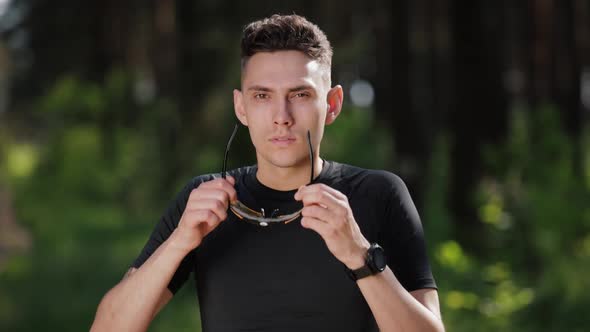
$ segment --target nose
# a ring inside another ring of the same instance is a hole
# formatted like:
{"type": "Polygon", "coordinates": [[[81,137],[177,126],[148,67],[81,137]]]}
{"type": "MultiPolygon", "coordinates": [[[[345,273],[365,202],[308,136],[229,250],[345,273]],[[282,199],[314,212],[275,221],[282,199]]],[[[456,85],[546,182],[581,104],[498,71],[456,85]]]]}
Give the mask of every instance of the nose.
{"type": "Polygon", "coordinates": [[[291,113],[288,102],[287,101],[283,101],[278,105],[276,106],[276,110],[273,116],[273,120],[274,124],[279,125],[291,126],[293,124],[294,120],[291,113]]]}

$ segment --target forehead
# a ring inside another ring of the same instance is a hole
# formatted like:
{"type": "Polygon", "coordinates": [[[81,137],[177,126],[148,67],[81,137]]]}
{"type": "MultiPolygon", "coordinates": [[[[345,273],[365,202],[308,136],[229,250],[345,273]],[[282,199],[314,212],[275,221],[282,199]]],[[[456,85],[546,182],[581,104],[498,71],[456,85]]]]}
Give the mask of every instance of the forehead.
{"type": "Polygon", "coordinates": [[[328,69],[317,61],[310,58],[302,52],[289,50],[287,51],[263,52],[256,53],[248,59],[242,71],[242,87],[246,90],[249,86],[258,85],[265,86],[275,89],[288,88],[294,86],[305,84],[311,85],[317,88],[323,83],[322,78],[328,69]]]}

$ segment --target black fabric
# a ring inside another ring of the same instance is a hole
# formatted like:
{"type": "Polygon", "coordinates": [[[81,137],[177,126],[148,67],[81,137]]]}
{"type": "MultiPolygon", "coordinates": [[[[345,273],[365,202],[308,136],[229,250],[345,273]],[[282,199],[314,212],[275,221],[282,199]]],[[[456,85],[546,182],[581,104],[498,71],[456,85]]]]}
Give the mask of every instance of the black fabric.
{"type": "MultiPolygon", "coordinates": [[[[300,226],[300,218],[286,225],[256,226],[240,220],[228,212],[229,217],[205,238],[199,247],[184,259],[168,287],[174,294],[194,271],[203,331],[377,331],[375,321],[356,283],[349,279],[342,264],[330,253],[321,237],[313,231],[300,226]]],[[[324,183],[346,194],[356,220],[364,236],[371,242],[377,242],[385,249],[389,265],[402,285],[409,291],[425,288],[436,288],[426,253],[423,232],[419,216],[403,181],[396,175],[386,171],[368,170],[330,161],[324,161],[324,167],[313,183],[324,183]]],[[[277,191],[264,186],[256,178],[256,165],[229,171],[237,180],[236,188],[240,201],[255,209],[264,208],[267,213],[277,208],[280,214],[290,213],[302,206],[293,198],[295,191],[277,191]]],[[[132,266],[140,267],[177,226],[191,190],[203,182],[216,178],[219,173],[195,177],[178,195],[156,226],[147,244],[132,266]]]]}

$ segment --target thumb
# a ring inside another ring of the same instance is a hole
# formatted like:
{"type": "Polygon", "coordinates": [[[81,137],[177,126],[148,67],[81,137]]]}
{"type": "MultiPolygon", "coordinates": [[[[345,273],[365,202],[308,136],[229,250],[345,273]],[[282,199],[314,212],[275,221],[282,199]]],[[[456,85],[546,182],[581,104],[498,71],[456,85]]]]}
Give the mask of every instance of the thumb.
{"type": "Polygon", "coordinates": [[[227,181],[231,183],[229,184],[235,185],[235,178],[229,175],[227,175],[226,178],[227,181]]]}

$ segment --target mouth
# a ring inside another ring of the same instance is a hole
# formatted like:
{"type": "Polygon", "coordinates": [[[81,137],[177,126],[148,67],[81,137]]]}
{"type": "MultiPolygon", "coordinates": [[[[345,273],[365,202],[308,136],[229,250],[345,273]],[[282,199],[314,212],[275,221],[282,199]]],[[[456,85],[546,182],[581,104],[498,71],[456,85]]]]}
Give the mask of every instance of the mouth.
{"type": "Polygon", "coordinates": [[[269,141],[274,144],[281,146],[289,145],[295,142],[296,140],[296,138],[292,136],[277,136],[270,138],[269,141]]]}

